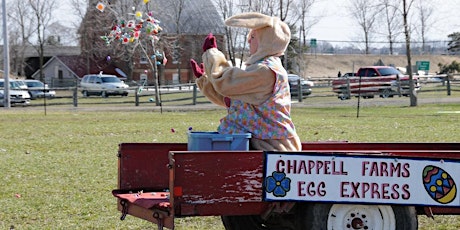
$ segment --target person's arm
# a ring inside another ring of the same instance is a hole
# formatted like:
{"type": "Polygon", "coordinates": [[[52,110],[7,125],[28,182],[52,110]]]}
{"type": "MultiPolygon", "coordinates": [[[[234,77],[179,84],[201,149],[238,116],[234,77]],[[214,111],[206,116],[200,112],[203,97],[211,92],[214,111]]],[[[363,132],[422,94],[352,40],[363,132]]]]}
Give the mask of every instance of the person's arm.
{"type": "Polygon", "coordinates": [[[263,103],[272,95],[276,78],[274,73],[268,66],[261,64],[255,64],[250,66],[245,70],[235,67],[230,67],[230,66],[222,53],[217,49],[208,49],[203,55],[203,60],[208,81],[213,85],[214,91],[222,96],[240,100],[248,103],[257,105],[263,103]]]}
{"type": "Polygon", "coordinates": [[[196,83],[198,86],[201,92],[213,103],[225,107],[224,96],[223,96],[214,89],[214,87],[206,75],[205,73],[204,75],[199,78],[196,79],[196,83]]]}

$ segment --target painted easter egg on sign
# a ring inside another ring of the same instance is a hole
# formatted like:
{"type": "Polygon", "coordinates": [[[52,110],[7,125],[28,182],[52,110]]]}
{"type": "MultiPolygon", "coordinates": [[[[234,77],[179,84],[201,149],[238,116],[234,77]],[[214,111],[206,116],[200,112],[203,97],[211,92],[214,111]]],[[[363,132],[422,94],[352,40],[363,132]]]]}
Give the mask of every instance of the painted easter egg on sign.
{"type": "Polygon", "coordinates": [[[425,189],[431,198],[437,202],[442,204],[446,204],[451,202],[455,199],[457,191],[456,190],[456,185],[452,177],[446,171],[441,168],[431,165],[427,165],[423,170],[423,182],[425,189]]]}

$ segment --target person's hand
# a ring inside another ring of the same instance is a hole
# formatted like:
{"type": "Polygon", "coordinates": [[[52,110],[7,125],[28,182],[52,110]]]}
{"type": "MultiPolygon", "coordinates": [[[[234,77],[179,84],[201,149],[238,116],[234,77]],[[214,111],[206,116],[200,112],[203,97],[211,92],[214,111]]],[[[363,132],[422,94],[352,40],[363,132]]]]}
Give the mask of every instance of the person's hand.
{"type": "Polygon", "coordinates": [[[192,69],[193,73],[196,78],[200,78],[204,73],[204,65],[202,62],[199,66],[198,63],[193,59],[191,59],[190,62],[192,69]]]}
{"type": "Polygon", "coordinates": [[[209,49],[212,48],[217,48],[216,39],[211,32],[206,38],[203,45],[203,52],[204,52],[209,49]]]}

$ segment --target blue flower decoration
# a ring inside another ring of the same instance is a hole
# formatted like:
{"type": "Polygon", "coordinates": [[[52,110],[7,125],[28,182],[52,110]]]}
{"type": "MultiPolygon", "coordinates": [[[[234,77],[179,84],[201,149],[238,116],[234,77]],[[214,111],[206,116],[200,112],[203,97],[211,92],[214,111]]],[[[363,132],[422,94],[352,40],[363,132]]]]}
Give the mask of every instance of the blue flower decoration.
{"type": "Polygon", "coordinates": [[[290,191],[290,187],[291,179],[286,177],[286,174],[283,172],[279,172],[273,171],[272,176],[266,177],[265,183],[266,187],[266,192],[271,193],[276,197],[282,197],[286,196],[286,192],[290,191]]]}

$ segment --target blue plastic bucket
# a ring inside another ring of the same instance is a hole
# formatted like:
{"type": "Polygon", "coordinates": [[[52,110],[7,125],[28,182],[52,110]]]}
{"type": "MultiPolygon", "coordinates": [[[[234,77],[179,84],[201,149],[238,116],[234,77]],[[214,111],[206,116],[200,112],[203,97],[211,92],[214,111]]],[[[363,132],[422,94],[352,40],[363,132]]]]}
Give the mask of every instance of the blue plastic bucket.
{"type": "Polygon", "coordinates": [[[249,141],[251,137],[251,133],[235,134],[220,134],[217,132],[190,132],[188,135],[188,151],[201,151],[238,150],[249,150],[249,141]]]}

